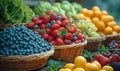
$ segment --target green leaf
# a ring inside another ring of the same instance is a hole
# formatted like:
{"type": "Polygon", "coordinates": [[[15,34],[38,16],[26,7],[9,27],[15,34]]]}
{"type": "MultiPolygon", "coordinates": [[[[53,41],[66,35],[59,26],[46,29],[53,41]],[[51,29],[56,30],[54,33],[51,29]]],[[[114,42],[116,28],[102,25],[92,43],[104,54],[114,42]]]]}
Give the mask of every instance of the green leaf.
{"type": "Polygon", "coordinates": [[[57,33],[59,34],[57,35],[64,36],[67,34],[67,30],[61,30],[57,33]]]}
{"type": "Polygon", "coordinates": [[[40,30],[40,33],[43,34],[45,33],[45,28],[44,28],[40,30]]]}

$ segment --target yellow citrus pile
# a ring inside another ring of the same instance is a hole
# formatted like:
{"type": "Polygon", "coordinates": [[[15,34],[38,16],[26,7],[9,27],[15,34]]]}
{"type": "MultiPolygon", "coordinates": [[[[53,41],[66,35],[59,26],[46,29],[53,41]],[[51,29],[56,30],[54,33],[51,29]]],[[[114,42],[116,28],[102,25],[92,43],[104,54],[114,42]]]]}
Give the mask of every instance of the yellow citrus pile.
{"type": "Polygon", "coordinates": [[[80,13],[79,15],[81,19],[86,20],[91,20],[94,25],[98,28],[97,31],[98,33],[103,34],[109,35],[112,34],[116,34],[120,32],[120,26],[118,26],[114,20],[113,16],[109,15],[106,10],[105,12],[104,10],[102,11],[98,8],[100,7],[94,6],[93,5],[92,10],[88,10],[87,8],[83,8],[80,13]]]}
{"type": "Polygon", "coordinates": [[[85,58],[82,56],[78,56],[74,59],[74,63],[67,63],[63,66],[65,67],[59,70],[60,71],[114,71],[112,67],[110,66],[106,65],[102,67],[101,66],[99,62],[98,61],[94,61],[91,63],[87,62],[85,58]]]}

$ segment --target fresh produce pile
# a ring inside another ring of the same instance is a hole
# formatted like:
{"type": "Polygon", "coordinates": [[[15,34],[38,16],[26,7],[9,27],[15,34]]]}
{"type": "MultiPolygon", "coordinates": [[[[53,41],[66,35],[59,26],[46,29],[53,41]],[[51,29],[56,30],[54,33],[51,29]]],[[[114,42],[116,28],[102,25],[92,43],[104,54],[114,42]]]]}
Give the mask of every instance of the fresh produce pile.
{"type": "Polygon", "coordinates": [[[46,42],[41,36],[39,36],[37,32],[34,32],[28,29],[24,26],[17,26],[19,27],[15,26],[14,26],[7,28],[3,29],[3,31],[0,31],[0,44],[1,42],[0,47],[0,55],[8,55],[6,56],[12,55],[10,56],[15,55],[26,55],[35,54],[48,51],[52,48],[50,47],[52,47],[50,43],[46,42]]]}
{"type": "Polygon", "coordinates": [[[72,16],[70,15],[75,15],[80,12],[81,8],[82,8],[80,4],[74,3],[76,2],[71,3],[67,1],[63,1],[62,3],[57,2],[52,5],[48,2],[46,2],[40,1],[42,2],[38,3],[37,7],[36,5],[34,9],[35,14],[40,15],[43,13],[48,12],[46,11],[52,10],[54,13],[59,14],[61,13],[66,15],[68,17],[72,16]]]}
{"type": "Polygon", "coordinates": [[[65,15],[63,14],[56,14],[51,11],[46,12],[48,13],[43,13],[39,16],[41,17],[36,18],[38,17],[33,17],[32,20],[32,22],[28,23],[27,26],[28,28],[36,31],[47,41],[53,44],[54,45],[65,45],[63,44],[67,45],[75,43],[75,44],[84,42],[85,38],[85,36],[79,32],[76,26],[77,25],[72,24],[69,20],[67,20],[65,15]]]}
{"type": "Polygon", "coordinates": [[[15,24],[16,23],[17,24],[22,23],[26,23],[30,21],[33,16],[35,16],[34,12],[31,10],[33,9],[31,9],[26,5],[24,4],[22,0],[4,0],[0,2],[0,24],[15,24]]]}
{"type": "Polygon", "coordinates": [[[63,66],[65,67],[59,70],[60,71],[114,71],[114,69],[110,66],[109,65],[101,66],[101,64],[97,61],[96,60],[92,62],[87,62],[87,60],[82,56],[77,56],[74,60],[74,62],[72,63],[67,63],[63,66]]]}
{"type": "Polygon", "coordinates": [[[93,24],[97,27],[97,32],[101,34],[109,35],[112,34],[116,34],[120,32],[120,26],[118,26],[116,22],[114,20],[113,16],[109,15],[106,10],[105,12],[104,10],[102,11],[98,8],[100,7],[95,6],[91,8],[93,9],[91,10],[86,9],[88,8],[82,8],[82,9],[79,15],[81,19],[87,20],[85,19],[91,20],[93,24]]]}

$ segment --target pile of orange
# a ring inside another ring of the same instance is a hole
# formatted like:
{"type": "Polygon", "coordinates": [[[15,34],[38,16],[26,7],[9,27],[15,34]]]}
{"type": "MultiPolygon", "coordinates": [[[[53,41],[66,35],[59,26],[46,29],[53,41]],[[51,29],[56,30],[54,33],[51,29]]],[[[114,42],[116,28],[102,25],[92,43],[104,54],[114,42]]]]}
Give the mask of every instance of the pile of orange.
{"type": "Polygon", "coordinates": [[[120,32],[120,26],[118,26],[116,22],[114,20],[113,16],[110,15],[106,12],[108,11],[102,11],[98,8],[100,7],[94,6],[93,5],[92,10],[86,9],[88,8],[83,8],[80,13],[79,15],[81,19],[86,20],[91,20],[93,24],[97,27],[97,32],[101,34],[105,34],[108,35],[112,34],[116,34],[120,32]]]}
{"type": "Polygon", "coordinates": [[[65,67],[59,70],[60,71],[114,71],[112,67],[110,66],[104,65],[106,66],[101,67],[100,63],[98,61],[94,61],[91,63],[87,62],[85,58],[82,56],[78,56],[74,59],[74,63],[67,63],[63,66],[65,67]]]}

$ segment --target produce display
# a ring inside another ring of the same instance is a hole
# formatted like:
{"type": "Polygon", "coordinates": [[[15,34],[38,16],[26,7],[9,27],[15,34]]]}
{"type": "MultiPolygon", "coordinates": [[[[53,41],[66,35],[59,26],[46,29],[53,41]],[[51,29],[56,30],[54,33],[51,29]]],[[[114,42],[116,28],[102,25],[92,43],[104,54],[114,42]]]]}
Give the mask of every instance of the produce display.
{"type": "Polygon", "coordinates": [[[106,10],[105,12],[104,10],[102,11],[98,8],[100,7],[94,6],[93,5],[92,10],[88,10],[87,8],[82,8],[82,9],[79,15],[81,19],[87,20],[85,19],[91,20],[93,24],[97,27],[97,32],[101,34],[109,35],[112,34],[116,34],[120,32],[120,26],[118,26],[116,22],[114,20],[113,16],[109,15],[106,10]]]}
{"type": "Polygon", "coordinates": [[[22,23],[26,23],[30,21],[33,16],[35,16],[34,12],[31,10],[33,9],[31,9],[26,5],[24,4],[22,0],[3,0],[5,1],[1,1],[0,4],[0,12],[1,10],[0,15],[0,20],[1,18],[0,23],[1,24],[15,24],[16,23],[17,24],[22,23]]]}
{"type": "Polygon", "coordinates": [[[72,44],[76,43],[75,44],[84,42],[85,38],[85,36],[80,32],[78,30],[76,26],[77,25],[72,24],[69,20],[67,20],[66,16],[63,14],[56,14],[51,11],[46,12],[48,13],[43,13],[39,16],[41,17],[36,18],[38,17],[33,17],[32,20],[32,22],[28,23],[27,26],[28,28],[36,31],[47,41],[53,44],[54,45],[65,45],[63,44],[67,45],[72,44]]]}
{"type": "Polygon", "coordinates": [[[37,7],[36,5],[34,9],[35,14],[40,15],[43,13],[48,12],[46,11],[52,10],[54,13],[59,14],[61,13],[67,15],[65,16],[70,17],[71,15],[75,15],[80,12],[80,11],[82,7],[80,4],[74,3],[76,2],[71,3],[67,1],[60,2],[62,3],[57,2],[52,5],[48,2],[46,2],[40,1],[42,2],[38,3],[37,7]]]}
{"type": "Polygon", "coordinates": [[[0,47],[0,55],[5,55],[9,56],[10,54],[10,56],[17,55],[27,55],[40,53],[45,52],[50,50],[52,46],[51,45],[51,44],[47,42],[40,36],[39,37],[37,32],[34,32],[28,29],[24,26],[17,26],[19,27],[15,26],[14,26],[7,28],[3,29],[3,31],[0,31],[0,44],[1,42],[0,47]]]}
{"type": "Polygon", "coordinates": [[[114,71],[113,67],[112,67],[108,65],[101,66],[101,64],[96,60],[92,62],[87,62],[87,60],[82,56],[77,56],[74,60],[74,62],[72,63],[66,63],[64,66],[64,68],[58,70],[61,71],[114,71]]]}

